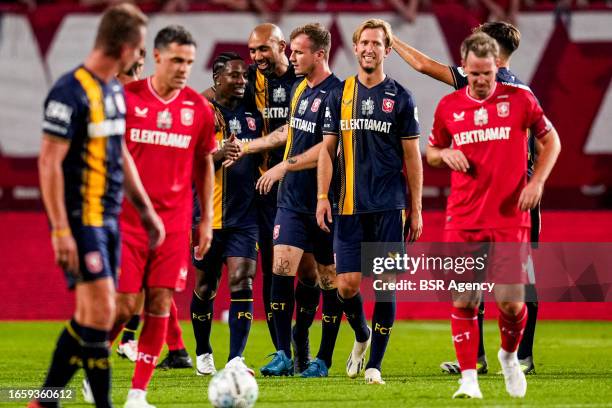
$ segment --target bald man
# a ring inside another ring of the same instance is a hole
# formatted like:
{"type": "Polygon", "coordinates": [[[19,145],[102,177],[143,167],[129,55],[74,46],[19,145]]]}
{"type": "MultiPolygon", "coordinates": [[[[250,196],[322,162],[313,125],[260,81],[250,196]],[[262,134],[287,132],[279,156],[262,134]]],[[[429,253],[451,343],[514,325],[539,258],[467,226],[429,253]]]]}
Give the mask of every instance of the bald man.
{"type": "MultiPolygon", "coordinates": [[[[253,64],[249,65],[247,90],[245,97],[264,117],[264,134],[270,134],[274,137],[286,134],[285,129],[289,115],[290,96],[296,77],[294,68],[285,54],[287,44],[280,28],[274,24],[266,23],[255,27],[248,40],[248,47],[253,64]],[[280,128],[281,132],[272,132],[280,128]]],[[[261,252],[263,279],[263,297],[266,313],[266,318],[272,341],[276,347],[276,337],[271,308],[271,295],[273,259],[273,240],[278,233],[278,228],[274,224],[277,207],[277,183],[267,195],[259,195],[257,200],[259,219],[259,245],[261,252]]],[[[316,275],[316,265],[311,265],[298,282],[295,295],[296,303],[296,324],[298,333],[308,332],[308,328],[312,322],[316,309],[305,305],[317,304],[320,295],[316,275]]],[[[308,335],[294,337],[295,364],[297,373],[308,367],[309,358],[308,335]]],[[[261,152],[263,157],[261,169],[263,173],[283,160],[285,146],[261,152]]],[[[242,148],[248,152],[248,144],[242,148]]]]}

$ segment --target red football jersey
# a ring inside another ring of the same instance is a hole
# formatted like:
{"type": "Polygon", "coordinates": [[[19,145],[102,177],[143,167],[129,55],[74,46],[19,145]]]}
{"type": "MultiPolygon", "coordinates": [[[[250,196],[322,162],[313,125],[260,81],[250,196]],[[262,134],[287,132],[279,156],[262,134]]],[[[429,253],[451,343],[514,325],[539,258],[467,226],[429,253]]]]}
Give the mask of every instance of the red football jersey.
{"type": "MultiPolygon", "coordinates": [[[[152,87],[151,78],[128,84],[125,88],[127,111],[125,140],[135,163],[144,186],[156,210],[162,219],[167,232],[187,230],[191,227],[192,200],[192,171],[195,160],[215,151],[216,147],[213,113],[207,101],[193,89],[186,87],[170,100],[162,100],[152,87]]],[[[121,226],[124,231],[143,232],[138,212],[132,204],[124,200],[121,226]]]]}
{"type": "Polygon", "coordinates": [[[533,94],[527,90],[512,86],[496,83],[496,87],[486,100],[478,100],[469,96],[469,86],[444,97],[439,103],[435,113],[433,128],[429,140],[431,146],[442,148],[451,147],[462,151],[470,163],[470,168],[467,173],[451,171],[451,190],[447,204],[446,229],[471,229],[521,227],[530,227],[529,211],[520,211],[518,204],[519,197],[527,182],[527,145],[528,131],[531,127],[537,138],[543,137],[552,127],[533,94]]]}

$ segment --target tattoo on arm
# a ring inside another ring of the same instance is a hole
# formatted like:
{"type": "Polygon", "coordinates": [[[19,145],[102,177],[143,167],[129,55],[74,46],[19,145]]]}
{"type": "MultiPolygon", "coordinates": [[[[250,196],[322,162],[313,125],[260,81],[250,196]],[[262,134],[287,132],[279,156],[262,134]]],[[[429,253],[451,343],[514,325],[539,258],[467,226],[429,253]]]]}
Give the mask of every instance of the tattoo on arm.
{"type": "Polygon", "coordinates": [[[293,164],[297,163],[297,159],[294,157],[292,157],[287,160],[289,164],[293,164]]]}

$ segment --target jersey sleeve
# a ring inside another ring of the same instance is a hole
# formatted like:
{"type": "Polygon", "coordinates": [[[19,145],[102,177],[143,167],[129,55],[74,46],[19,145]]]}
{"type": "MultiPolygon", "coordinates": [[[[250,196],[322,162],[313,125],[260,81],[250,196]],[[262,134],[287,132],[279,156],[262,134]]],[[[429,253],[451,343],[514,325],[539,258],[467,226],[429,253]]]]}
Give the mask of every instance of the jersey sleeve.
{"type": "Polygon", "coordinates": [[[342,85],[332,90],[329,95],[326,99],[325,104],[325,109],[323,125],[323,134],[329,134],[338,135],[340,130],[339,128],[340,122],[340,100],[341,98],[338,89],[342,89],[342,85]]]}
{"type": "Polygon", "coordinates": [[[66,86],[62,87],[54,86],[49,93],[45,101],[42,128],[43,132],[70,141],[73,137],[75,133],[75,129],[77,125],[79,112],[79,101],[74,91],[70,89],[66,86]]]}
{"type": "Polygon", "coordinates": [[[434,117],[431,133],[429,137],[429,145],[433,147],[442,148],[446,148],[451,146],[452,142],[452,138],[450,133],[446,127],[443,119],[442,112],[443,111],[442,102],[438,104],[435,112],[434,117]]]}
{"type": "Polygon", "coordinates": [[[198,142],[196,146],[197,156],[198,157],[205,155],[214,153],[216,151],[215,128],[215,120],[213,112],[209,105],[205,100],[203,96],[201,105],[202,113],[202,123],[198,137],[198,142]]]}
{"type": "Polygon", "coordinates": [[[527,122],[524,126],[530,130],[532,135],[537,138],[541,138],[549,132],[553,128],[552,124],[545,115],[541,106],[534,95],[530,92],[524,91],[527,101],[527,122]]]}
{"type": "Polygon", "coordinates": [[[407,92],[403,98],[404,100],[397,115],[398,129],[397,135],[398,135],[400,139],[405,140],[417,138],[420,136],[420,128],[418,120],[418,110],[411,94],[407,92]]]}
{"type": "Polygon", "coordinates": [[[468,85],[468,82],[467,75],[461,67],[457,66],[449,66],[450,71],[453,78],[453,85],[456,90],[463,88],[468,85]]]}

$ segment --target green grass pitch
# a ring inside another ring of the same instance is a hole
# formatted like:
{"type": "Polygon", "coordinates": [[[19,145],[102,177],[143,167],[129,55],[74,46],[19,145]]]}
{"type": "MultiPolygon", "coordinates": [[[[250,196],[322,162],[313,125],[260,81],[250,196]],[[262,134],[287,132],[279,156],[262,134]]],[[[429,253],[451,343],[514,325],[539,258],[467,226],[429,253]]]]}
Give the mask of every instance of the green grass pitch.
{"type": "MultiPolygon", "coordinates": [[[[514,400],[506,394],[501,376],[494,374],[500,369],[496,359],[499,337],[496,322],[487,322],[485,329],[486,347],[489,355],[490,373],[479,378],[484,397],[483,401],[451,400],[451,395],[457,388],[457,376],[443,375],[438,368],[439,362],[453,358],[449,322],[431,322],[396,322],[383,365],[383,377],[388,383],[384,386],[366,386],[361,378],[352,381],[344,374],[344,364],[353,342],[353,336],[347,324],[343,322],[329,378],[316,379],[256,377],[259,385],[258,407],[284,406],[289,407],[383,407],[388,408],[414,406],[534,406],[595,407],[612,406],[612,322],[571,322],[543,321],[538,323],[535,348],[537,374],[528,376],[528,390],[525,400],[514,400]]],[[[5,322],[0,324],[0,388],[37,387],[42,381],[62,322],[5,322]]],[[[161,408],[206,407],[208,378],[195,376],[193,370],[156,371],[147,397],[151,403],[161,408]]],[[[257,370],[266,362],[266,355],[273,351],[264,322],[255,322],[245,354],[247,363],[257,370]]],[[[122,407],[129,386],[134,364],[114,356],[113,399],[116,406],[122,407]]],[[[218,369],[224,364],[228,349],[228,326],[215,322],[212,341],[218,369]]],[[[193,358],[194,344],[191,328],[188,322],[183,323],[185,342],[193,358]]],[[[311,332],[311,349],[316,354],[320,335],[320,323],[316,321],[311,332]]],[[[64,403],[67,407],[87,407],[78,391],[76,401],[64,403]]],[[[79,389],[82,372],[69,385],[79,389]]],[[[24,407],[25,403],[5,403],[0,406],[24,407]]]]}

